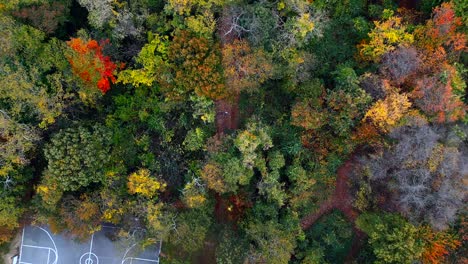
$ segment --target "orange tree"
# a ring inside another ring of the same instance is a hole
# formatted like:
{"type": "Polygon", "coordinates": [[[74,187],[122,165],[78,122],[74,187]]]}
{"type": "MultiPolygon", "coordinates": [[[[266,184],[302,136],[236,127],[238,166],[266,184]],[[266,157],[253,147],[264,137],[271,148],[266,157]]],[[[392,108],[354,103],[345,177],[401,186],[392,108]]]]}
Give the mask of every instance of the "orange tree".
{"type": "Polygon", "coordinates": [[[170,63],[170,67],[172,77],[170,82],[163,86],[164,91],[171,97],[177,98],[190,91],[194,90],[197,95],[207,97],[216,100],[224,98],[227,96],[223,81],[219,50],[219,46],[215,44],[203,37],[196,37],[187,31],[180,31],[175,36],[168,49],[168,58],[170,63]]]}
{"type": "Polygon", "coordinates": [[[241,91],[248,90],[252,90],[259,87],[257,86],[266,81],[272,74],[272,64],[266,53],[261,49],[253,50],[246,40],[236,40],[235,41],[224,46],[222,51],[224,75],[226,79],[226,85],[230,88],[229,92],[233,95],[238,95],[241,91]]]}
{"type": "Polygon", "coordinates": [[[422,259],[423,263],[434,264],[442,263],[449,252],[454,250],[461,246],[461,242],[452,234],[448,232],[444,231],[438,232],[433,231],[429,226],[423,226],[419,228],[420,236],[424,241],[425,244],[423,253],[422,254],[422,259]]]}
{"type": "Polygon", "coordinates": [[[124,65],[118,65],[111,61],[110,57],[103,54],[102,50],[104,45],[108,43],[108,41],[104,41],[100,43],[91,39],[87,41],[83,40],[80,38],[72,38],[66,44],[73,50],[68,57],[70,63],[72,67],[73,73],[77,75],[84,82],[85,86],[92,87],[97,87],[104,95],[110,88],[110,84],[116,81],[114,75],[118,67],[124,65]]]}

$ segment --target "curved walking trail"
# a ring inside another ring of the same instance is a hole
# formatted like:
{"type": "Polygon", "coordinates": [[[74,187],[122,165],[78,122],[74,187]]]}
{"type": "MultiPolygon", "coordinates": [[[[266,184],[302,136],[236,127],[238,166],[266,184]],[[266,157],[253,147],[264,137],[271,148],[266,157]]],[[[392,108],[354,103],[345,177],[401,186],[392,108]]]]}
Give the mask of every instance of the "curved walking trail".
{"type": "MultiPolygon", "coordinates": [[[[349,188],[349,174],[352,170],[355,159],[354,155],[349,159],[338,169],[335,190],[332,196],[323,203],[318,210],[308,215],[301,220],[301,226],[303,230],[307,230],[309,228],[321,217],[329,213],[335,209],[341,211],[350,222],[354,224],[355,221],[359,214],[352,206],[352,197],[349,188]]],[[[355,257],[362,245],[365,234],[354,225],[353,226],[353,230],[355,234],[351,249],[347,257],[347,261],[351,260],[355,257]]]]}

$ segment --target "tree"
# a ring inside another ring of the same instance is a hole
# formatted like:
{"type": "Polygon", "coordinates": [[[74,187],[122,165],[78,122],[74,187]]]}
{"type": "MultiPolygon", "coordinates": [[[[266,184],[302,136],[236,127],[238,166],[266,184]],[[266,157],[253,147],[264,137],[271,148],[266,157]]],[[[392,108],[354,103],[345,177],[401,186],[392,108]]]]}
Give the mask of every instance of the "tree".
{"type": "Polygon", "coordinates": [[[299,101],[293,106],[291,114],[292,118],[292,124],[303,128],[307,130],[314,130],[319,129],[326,124],[327,116],[327,112],[323,110],[320,106],[315,106],[312,100],[302,100],[304,101],[299,101]]]}
{"type": "Polygon", "coordinates": [[[238,134],[234,141],[235,146],[238,148],[242,155],[243,164],[249,168],[253,167],[258,156],[256,150],[260,147],[264,150],[268,150],[273,146],[271,138],[268,133],[268,127],[266,127],[261,124],[256,124],[252,122],[247,125],[247,129],[238,133],[238,134]]]}
{"type": "Polygon", "coordinates": [[[74,236],[79,240],[86,240],[95,232],[101,229],[102,214],[100,210],[99,205],[93,198],[87,195],[82,195],[79,200],[72,196],[66,196],[59,208],[59,217],[57,218],[59,222],[63,222],[64,226],[64,231],[74,236]]]}
{"type": "Polygon", "coordinates": [[[99,44],[96,40],[91,39],[86,41],[79,38],[71,38],[71,40],[66,43],[72,50],[72,51],[68,58],[73,70],[74,74],[78,75],[87,87],[93,88],[96,87],[104,94],[110,89],[110,84],[116,82],[115,76],[118,65],[112,62],[109,56],[103,55],[103,46],[108,43],[108,41],[104,41],[99,44]]]}
{"type": "Polygon", "coordinates": [[[431,76],[423,76],[416,82],[416,86],[412,93],[416,105],[428,115],[438,122],[440,123],[445,122],[452,122],[465,117],[466,107],[459,97],[454,93],[453,80],[457,73],[452,66],[446,65],[444,71],[438,74],[431,76]]]}
{"type": "Polygon", "coordinates": [[[106,170],[106,166],[108,166],[110,161],[110,154],[111,146],[110,141],[111,133],[104,127],[97,125],[90,129],[85,127],[69,128],[62,130],[53,136],[50,142],[44,149],[44,153],[48,163],[46,171],[44,171],[44,176],[47,176],[52,182],[56,182],[61,190],[66,191],[75,191],[81,188],[86,187],[93,183],[98,183],[103,181],[106,170]]]}
{"type": "Polygon", "coordinates": [[[150,16],[148,13],[148,8],[156,4],[143,1],[125,2],[127,1],[87,0],[78,0],[78,3],[88,10],[88,24],[102,34],[105,34],[113,40],[116,40],[116,44],[119,45],[126,37],[135,39],[139,37],[144,29],[143,30],[143,25],[150,16]]]}
{"type": "Polygon", "coordinates": [[[235,40],[234,41],[223,46],[222,51],[222,63],[227,86],[231,95],[239,95],[241,91],[254,91],[262,83],[266,81],[272,74],[273,67],[270,59],[262,49],[252,49],[246,40],[235,40]]]}
{"type": "Polygon", "coordinates": [[[466,46],[466,38],[465,34],[456,31],[462,26],[462,19],[456,16],[453,2],[444,2],[433,10],[433,14],[432,19],[427,20],[426,25],[418,27],[415,32],[416,44],[424,50],[432,53],[442,46],[447,53],[457,54],[464,50],[466,46]]]}
{"type": "Polygon", "coordinates": [[[113,12],[115,12],[113,5],[112,7],[112,2],[105,0],[99,0],[95,1],[87,0],[79,0],[80,5],[84,6],[89,12],[88,16],[88,20],[92,26],[99,29],[103,28],[105,24],[109,22],[114,16],[113,12]]]}
{"type": "Polygon", "coordinates": [[[253,259],[254,263],[262,262],[266,262],[274,264],[287,263],[293,253],[295,246],[295,242],[296,236],[279,223],[273,220],[261,222],[257,219],[248,223],[246,230],[247,237],[251,240],[253,246],[249,258],[253,259]]]}
{"type": "Polygon", "coordinates": [[[219,50],[219,47],[211,41],[203,37],[197,37],[187,31],[178,31],[175,35],[173,40],[169,42],[167,37],[156,35],[150,35],[151,41],[143,47],[136,60],[143,68],[122,71],[119,75],[119,82],[130,83],[136,86],[143,85],[151,86],[155,83],[159,84],[163,93],[172,100],[177,100],[186,99],[190,93],[194,91],[198,96],[202,96],[210,98],[214,100],[225,98],[227,94],[224,88],[219,50]]]}
{"type": "Polygon", "coordinates": [[[11,119],[6,112],[0,110],[0,179],[8,177],[11,172],[18,168],[29,164],[29,152],[34,149],[35,144],[40,139],[38,131],[32,126],[25,124],[21,124],[11,119]]]}
{"type": "Polygon", "coordinates": [[[448,232],[434,232],[430,227],[425,225],[420,227],[419,230],[420,234],[419,235],[424,241],[425,244],[423,253],[422,254],[422,259],[423,263],[433,264],[442,263],[449,252],[454,250],[461,246],[461,242],[452,234],[448,232]]]}
{"type": "Polygon", "coordinates": [[[361,215],[360,215],[356,221],[356,225],[369,236],[368,242],[372,248],[373,252],[377,259],[376,263],[405,263],[409,264],[421,257],[423,250],[423,243],[418,237],[418,229],[396,214],[386,213],[366,213],[361,215]]]}
{"type": "Polygon", "coordinates": [[[370,169],[371,181],[374,186],[384,182],[393,181],[392,185],[385,185],[386,190],[397,191],[397,195],[390,197],[390,202],[397,204],[399,209],[414,222],[429,222],[433,228],[440,230],[447,228],[448,224],[454,221],[457,213],[462,207],[464,196],[462,188],[462,179],[466,169],[465,163],[466,157],[463,148],[459,148],[463,141],[455,132],[443,127],[438,128],[427,125],[424,120],[416,117],[409,117],[408,124],[392,130],[389,135],[397,143],[382,153],[373,155],[370,159],[364,159],[364,165],[370,169]]]}
{"type": "Polygon", "coordinates": [[[158,191],[163,191],[166,185],[166,184],[151,177],[150,171],[147,169],[140,169],[129,176],[127,184],[128,192],[131,194],[138,194],[151,199],[156,195],[158,191]]]}
{"type": "Polygon", "coordinates": [[[352,128],[358,123],[357,121],[362,119],[364,112],[371,100],[370,96],[361,88],[359,86],[359,80],[353,68],[348,67],[345,65],[340,65],[334,73],[334,78],[336,86],[333,90],[329,90],[325,98],[328,111],[328,125],[332,128],[334,135],[345,136],[350,134],[352,128]]]}
{"type": "Polygon", "coordinates": [[[384,132],[386,132],[396,125],[398,121],[402,118],[409,109],[411,104],[406,94],[401,94],[396,91],[390,91],[391,87],[388,87],[389,93],[385,99],[376,101],[366,113],[363,120],[368,120],[377,127],[384,132]]]}
{"type": "Polygon", "coordinates": [[[185,252],[189,254],[193,254],[199,250],[204,246],[205,239],[212,223],[211,212],[210,208],[206,206],[203,206],[198,208],[184,211],[179,214],[175,219],[175,225],[168,239],[169,247],[175,246],[176,251],[176,255],[185,252]]]}
{"type": "Polygon", "coordinates": [[[206,164],[203,168],[201,172],[201,177],[207,184],[208,188],[214,190],[219,193],[223,193],[227,191],[228,191],[228,189],[222,177],[222,170],[219,164],[212,162],[206,164]]]}
{"type": "Polygon", "coordinates": [[[13,197],[1,197],[0,202],[0,244],[10,241],[14,234],[14,232],[19,226],[19,220],[24,210],[22,207],[18,206],[18,201],[13,197]]]}
{"type": "Polygon", "coordinates": [[[43,128],[55,122],[56,118],[62,114],[64,108],[69,105],[71,96],[69,87],[73,87],[74,83],[69,74],[69,69],[64,54],[65,46],[56,39],[46,40],[46,34],[32,27],[18,24],[10,17],[1,14],[0,19],[0,33],[2,44],[2,53],[0,57],[0,91],[1,109],[6,112],[14,120],[29,120],[32,125],[38,124],[43,128]]]}
{"type": "Polygon", "coordinates": [[[198,178],[192,178],[192,180],[186,183],[183,190],[182,191],[183,196],[182,199],[185,205],[189,208],[198,208],[204,206],[207,201],[207,196],[205,184],[198,178]]]}
{"type": "Polygon", "coordinates": [[[195,10],[199,11],[208,10],[213,7],[222,6],[225,2],[225,0],[196,0],[192,1],[180,0],[169,0],[165,6],[165,10],[168,12],[172,12],[179,15],[190,15],[194,9],[195,10]]]}
{"type": "Polygon", "coordinates": [[[168,86],[162,86],[169,97],[178,98],[188,91],[194,90],[197,95],[207,97],[216,100],[225,98],[227,95],[223,82],[222,73],[220,69],[221,65],[221,61],[218,46],[207,39],[202,37],[196,37],[186,31],[180,31],[174,37],[168,49],[168,57],[171,62],[172,79],[173,83],[168,83],[168,86]]]}
{"type": "Polygon", "coordinates": [[[216,263],[223,264],[227,264],[244,263],[247,257],[247,253],[245,249],[248,248],[248,244],[245,238],[240,233],[230,229],[226,228],[222,233],[220,237],[220,242],[216,250],[216,263]]]}
{"type": "Polygon", "coordinates": [[[59,25],[63,25],[66,20],[66,14],[69,10],[68,4],[64,1],[62,2],[54,2],[52,3],[48,2],[37,5],[35,5],[24,7],[17,11],[12,12],[14,16],[30,23],[35,27],[36,27],[48,34],[51,34],[55,32],[59,25]]]}
{"type": "Polygon", "coordinates": [[[345,261],[346,256],[350,250],[353,237],[352,225],[342,214],[337,211],[333,211],[332,213],[321,218],[309,229],[305,231],[305,239],[299,242],[296,257],[304,263],[341,263],[345,261]]]}
{"type": "Polygon", "coordinates": [[[414,47],[399,46],[395,50],[385,53],[382,57],[380,65],[380,71],[385,78],[390,81],[393,85],[399,86],[409,79],[413,76],[417,74],[421,67],[422,61],[418,52],[414,47]]]}
{"type": "Polygon", "coordinates": [[[403,23],[402,18],[395,16],[390,16],[390,17],[381,22],[377,21],[373,21],[375,26],[368,35],[369,39],[358,45],[360,55],[365,60],[380,62],[382,55],[395,49],[401,45],[410,45],[414,40],[414,36],[406,31],[406,25],[403,23]]]}
{"type": "Polygon", "coordinates": [[[168,64],[168,54],[169,44],[168,37],[155,34],[149,34],[149,42],[142,48],[135,61],[143,68],[137,69],[127,69],[120,72],[118,76],[118,82],[121,82],[125,84],[131,84],[137,87],[141,85],[151,86],[156,82],[160,82],[170,77],[166,75],[168,64]]]}

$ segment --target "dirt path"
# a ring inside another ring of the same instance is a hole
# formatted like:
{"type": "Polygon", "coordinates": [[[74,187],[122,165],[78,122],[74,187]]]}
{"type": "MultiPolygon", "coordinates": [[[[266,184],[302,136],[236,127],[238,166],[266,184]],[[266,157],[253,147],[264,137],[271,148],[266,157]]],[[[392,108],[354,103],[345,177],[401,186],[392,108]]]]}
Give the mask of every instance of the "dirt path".
{"type": "Polygon", "coordinates": [[[216,124],[217,134],[220,135],[224,134],[227,130],[237,130],[239,123],[239,95],[231,101],[225,100],[220,100],[215,103],[216,109],[216,124]]]}
{"type": "MultiPolygon", "coordinates": [[[[349,190],[349,174],[352,170],[356,158],[353,156],[337,170],[337,175],[335,191],[331,197],[323,203],[317,211],[308,215],[301,220],[301,226],[303,230],[309,229],[318,219],[324,215],[329,213],[334,209],[341,211],[350,222],[354,224],[355,221],[359,214],[352,206],[352,196],[349,190]]],[[[354,225],[353,230],[355,234],[351,249],[346,259],[350,261],[354,258],[359,251],[362,245],[363,238],[365,238],[365,234],[354,225]]]]}
{"type": "MultiPolygon", "coordinates": [[[[215,105],[216,109],[216,121],[217,135],[219,136],[223,134],[228,130],[236,130],[239,125],[239,95],[237,95],[230,100],[227,99],[216,101],[215,105]]],[[[219,20],[217,31],[219,37],[221,42],[221,46],[231,43],[236,40],[238,36],[236,35],[234,31],[230,30],[233,17],[232,13],[226,6],[223,11],[222,15],[219,20]]],[[[226,87],[226,89],[230,89],[230,87],[226,87]]]]}

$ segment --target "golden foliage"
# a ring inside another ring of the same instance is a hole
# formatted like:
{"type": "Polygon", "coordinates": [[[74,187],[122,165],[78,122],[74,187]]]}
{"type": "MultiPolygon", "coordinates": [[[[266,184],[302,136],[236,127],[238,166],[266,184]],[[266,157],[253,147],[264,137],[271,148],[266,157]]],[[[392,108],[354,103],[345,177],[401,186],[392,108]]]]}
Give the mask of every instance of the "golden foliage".
{"type": "Polygon", "coordinates": [[[165,188],[166,184],[159,181],[151,177],[149,169],[141,169],[136,172],[132,173],[129,177],[127,182],[128,192],[131,194],[138,194],[148,198],[152,198],[156,195],[158,191],[162,191],[165,188]]]}
{"type": "Polygon", "coordinates": [[[400,45],[406,45],[411,44],[414,40],[414,36],[406,31],[406,25],[402,21],[400,17],[393,16],[382,22],[374,21],[375,28],[368,34],[369,38],[369,41],[364,42],[357,46],[358,48],[362,59],[370,61],[379,62],[382,55],[388,52],[393,50],[400,45]]]}
{"type": "Polygon", "coordinates": [[[377,127],[384,132],[387,132],[390,128],[394,127],[397,123],[408,111],[411,106],[411,103],[408,98],[407,94],[401,94],[395,91],[391,91],[385,99],[379,100],[369,109],[365,115],[364,120],[368,120],[377,127]]]}
{"type": "Polygon", "coordinates": [[[219,164],[218,164],[214,162],[210,162],[206,164],[201,172],[201,178],[205,181],[207,182],[208,188],[209,188],[216,191],[217,192],[222,193],[226,191],[226,184],[223,179],[222,176],[222,170],[219,164]]]}

